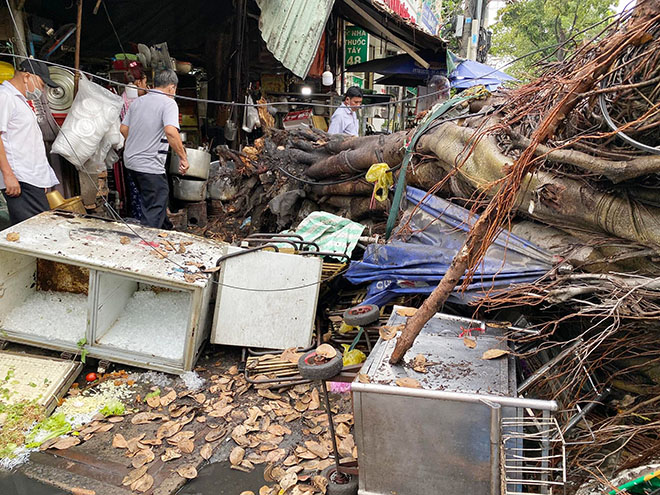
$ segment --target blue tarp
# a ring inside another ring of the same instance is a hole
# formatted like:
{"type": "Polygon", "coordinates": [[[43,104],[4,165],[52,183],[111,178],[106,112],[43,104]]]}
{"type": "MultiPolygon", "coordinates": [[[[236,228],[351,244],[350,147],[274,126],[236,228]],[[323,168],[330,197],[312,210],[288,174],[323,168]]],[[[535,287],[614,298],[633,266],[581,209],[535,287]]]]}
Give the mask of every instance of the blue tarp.
{"type": "Polygon", "coordinates": [[[489,66],[472,60],[463,60],[448,76],[452,88],[465,89],[477,85],[482,85],[486,86],[488,90],[492,91],[507,81],[515,81],[516,79],[501,71],[499,71],[489,66]]]}
{"type": "MultiPolygon", "coordinates": [[[[419,208],[414,207],[426,196],[425,192],[409,186],[406,192],[408,204],[404,220],[410,218],[408,225],[413,234],[404,236],[401,230],[395,234],[390,242],[384,245],[372,244],[366,250],[362,261],[352,262],[345,277],[354,284],[370,283],[365,303],[381,305],[401,294],[410,293],[429,294],[443,277],[458,250],[462,247],[467,237],[467,231],[479,216],[469,214],[468,210],[432,195],[423,200],[419,208]]],[[[463,292],[455,291],[451,301],[466,303],[492,289],[503,289],[514,283],[533,282],[548,271],[552,265],[552,256],[529,242],[503,230],[488,251],[484,260],[467,291],[463,292]]]]}

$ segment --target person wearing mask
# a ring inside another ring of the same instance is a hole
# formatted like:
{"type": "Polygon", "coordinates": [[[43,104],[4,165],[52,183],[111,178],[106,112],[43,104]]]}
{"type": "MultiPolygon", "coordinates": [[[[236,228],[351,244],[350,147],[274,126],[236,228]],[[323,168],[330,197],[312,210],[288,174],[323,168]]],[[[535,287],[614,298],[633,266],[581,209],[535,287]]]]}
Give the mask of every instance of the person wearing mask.
{"type": "Polygon", "coordinates": [[[125,139],[124,158],[125,165],[137,185],[141,199],[143,224],[151,227],[162,228],[166,218],[169,190],[165,167],[169,146],[173,149],[180,159],[179,171],[183,176],[189,168],[186,152],[179,134],[179,117],[178,106],[174,99],[178,83],[177,75],[173,70],[167,69],[156,73],[154,80],[154,89],[144,96],[137,99],[131,104],[122,123],[120,130],[125,139]]]}
{"type": "Polygon", "coordinates": [[[45,191],[59,182],[47,159],[43,136],[36,115],[27,100],[39,101],[46,85],[55,88],[59,87],[50,77],[46,64],[26,58],[19,66],[13,78],[2,83],[0,89],[0,187],[7,203],[11,224],[14,225],[42,212],[50,210],[45,191]]]}
{"type": "Polygon", "coordinates": [[[359,87],[355,86],[348,89],[345,94],[341,106],[336,109],[331,118],[328,130],[328,134],[344,134],[358,136],[359,132],[359,126],[356,112],[362,104],[363,96],[362,90],[359,87]]]}

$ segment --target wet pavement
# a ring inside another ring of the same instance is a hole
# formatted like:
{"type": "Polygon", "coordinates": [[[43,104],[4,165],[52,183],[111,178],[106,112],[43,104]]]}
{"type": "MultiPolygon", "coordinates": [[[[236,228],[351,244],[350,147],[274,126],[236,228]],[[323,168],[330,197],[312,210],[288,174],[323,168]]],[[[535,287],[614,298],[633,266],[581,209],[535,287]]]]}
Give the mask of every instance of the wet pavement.
{"type": "Polygon", "coordinates": [[[67,493],[49,485],[40,483],[19,473],[9,473],[0,471],[0,494],[5,495],[64,495],[67,493]]]}
{"type": "Polygon", "coordinates": [[[176,495],[235,495],[243,491],[249,490],[258,493],[260,487],[266,484],[263,475],[264,470],[263,466],[259,466],[251,472],[247,473],[231,469],[231,464],[227,462],[216,462],[218,463],[209,464],[200,470],[197,478],[192,480],[181,489],[176,495]]]}

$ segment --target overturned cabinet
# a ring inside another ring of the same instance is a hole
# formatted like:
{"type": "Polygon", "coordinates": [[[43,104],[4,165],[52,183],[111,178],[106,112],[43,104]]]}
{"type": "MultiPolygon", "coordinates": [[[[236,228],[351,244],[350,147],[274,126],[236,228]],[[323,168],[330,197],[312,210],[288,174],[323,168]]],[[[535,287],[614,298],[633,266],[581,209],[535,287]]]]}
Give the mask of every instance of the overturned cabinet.
{"type": "Polygon", "coordinates": [[[226,246],[206,239],[177,232],[168,232],[61,212],[46,212],[10,228],[0,234],[0,326],[4,339],[54,350],[78,352],[84,347],[89,356],[130,365],[176,373],[191,370],[210,328],[210,303],[214,292],[212,276],[202,271],[211,268],[226,250],[226,246]]]}

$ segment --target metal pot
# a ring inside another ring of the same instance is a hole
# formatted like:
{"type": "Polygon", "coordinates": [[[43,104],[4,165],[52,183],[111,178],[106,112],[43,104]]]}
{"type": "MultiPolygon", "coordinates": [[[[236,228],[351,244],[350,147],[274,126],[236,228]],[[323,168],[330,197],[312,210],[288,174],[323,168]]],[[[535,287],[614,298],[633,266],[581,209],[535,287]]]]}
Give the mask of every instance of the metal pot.
{"type": "Polygon", "coordinates": [[[207,192],[207,180],[193,180],[181,178],[182,177],[172,176],[174,197],[181,200],[188,201],[202,201],[206,200],[207,192]]]}
{"type": "MultiPolygon", "coordinates": [[[[208,179],[210,167],[211,157],[210,153],[199,149],[186,148],[187,158],[188,158],[189,168],[184,177],[191,177],[204,179],[208,179]]],[[[179,175],[179,157],[174,152],[170,164],[170,174],[179,175]]]]}

